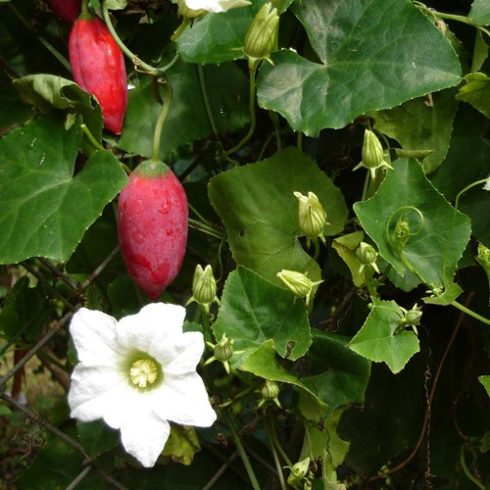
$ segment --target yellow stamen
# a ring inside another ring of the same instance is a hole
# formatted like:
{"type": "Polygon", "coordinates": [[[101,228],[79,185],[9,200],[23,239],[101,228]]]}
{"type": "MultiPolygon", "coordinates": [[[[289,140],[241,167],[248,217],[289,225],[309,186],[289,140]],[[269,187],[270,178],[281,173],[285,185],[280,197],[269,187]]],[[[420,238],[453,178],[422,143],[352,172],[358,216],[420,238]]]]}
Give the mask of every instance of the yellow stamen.
{"type": "Polygon", "coordinates": [[[130,379],[132,383],[140,388],[145,388],[149,385],[151,385],[157,380],[159,371],[157,365],[155,361],[151,359],[141,359],[134,362],[131,366],[129,373],[130,379]]]}

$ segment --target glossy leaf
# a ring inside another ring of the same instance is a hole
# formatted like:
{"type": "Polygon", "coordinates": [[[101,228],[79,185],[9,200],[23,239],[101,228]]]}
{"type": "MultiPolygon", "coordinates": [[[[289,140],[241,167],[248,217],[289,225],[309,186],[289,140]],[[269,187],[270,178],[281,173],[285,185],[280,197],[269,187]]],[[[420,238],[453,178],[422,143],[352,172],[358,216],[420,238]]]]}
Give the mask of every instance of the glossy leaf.
{"type": "Polygon", "coordinates": [[[225,284],[217,319],[213,327],[217,339],[221,339],[222,335],[226,334],[228,338],[235,340],[234,349],[236,353],[233,360],[237,365],[268,340],[273,340],[276,352],[282,357],[295,360],[304,355],[311,343],[311,336],[307,312],[303,301],[295,300],[294,296],[289,292],[270,283],[254,272],[245,268],[240,268],[230,274],[225,284]]]}
{"type": "Polygon", "coordinates": [[[303,273],[308,272],[310,279],[317,280],[321,277],[318,265],[302,248],[297,238],[300,234],[298,222],[298,203],[292,192],[298,191],[306,195],[310,190],[316,194],[327,212],[329,225],[325,228],[325,235],[332,235],[342,231],[347,215],[347,209],[342,195],[339,190],[330,180],[307,156],[293,148],[289,148],[264,161],[224,172],[212,179],[209,185],[209,194],[211,202],[225,225],[233,256],[237,264],[251,268],[275,284],[281,284],[275,275],[283,269],[295,270],[303,273]]]}
{"type": "Polygon", "coordinates": [[[14,88],[11,82],[3,72],[0,72],[0,136],[7,132],[11,128],[9,127],[20,123],[24,123],[28,118],[32,117],[33,111],[32,107],[30,107],[21,103],[19,94],[14,88]]]}
{"type": "Polygon", "coordinates": [[[361,231],[357,231],[337,238],[332,241],[332,246],[347,265],[352,275],[353,284],[357,287],[362,287],[366,282],[366,274],[372,274],[371,269],[365,267],[361,270],[362,265],[356,255],[355,251],[364,238],[364,233],[361,231]]]}
{"type": "Polygon", "coordinates": [[[47,118],[39,118],[22,128],[16,129],[0,140],[0,198],[3,208],[0,217],[0,263],[15,263],[30,257],[41,256],[63,262],[67,260],[87,229],[101,213],[105,205],[112,200],[126,182],[127,178],[118,161],[110,152],[102,151],[95,152],[78,174],[74,175],[75,158],[81,141],[81,129],[77,122],[69,129],[65,129],[63,121],[54,116],[47,118]]]}
{"type": "Polygon", "coordinates": [[[118,432],[109,428],[103,421],[99,420],[97,421],[84,423],[80,422],[77,423],[77,433],[80,442],[88,454],[93,457],[96,457],[118,446],[120,437],[118,432]]]}
{"type": "Polygon", "coordinates": [[[469,18],[471,22],[477,25],[490,25],[490,5],[488,0],[474,0],[472,4],[471,9],[469,14],[469,18]]]}
{"type": "Polygon", "coordinates": [[[454,97],[454,91],[447,90],[432,95],[431,99],[419,98],[405,103],[399,107],[371,114],[375,121],[376,129],[394,139],[398,141],[404,150],[426,150],[430,152],[423,160],[424,172],[429,173],[436,169],[443,162],[449,148],[453,129],[453,122],[458,104],[454,97]]]}
{"type": "Polygon", "coordinates": [[[451,283],[459,260],[469,240],[471,228],[469,219],[450,205],[434,188],[424,175],[421,165],[413,160],[400,159],[394,162],[394,170],[388,172],[377,193],[369,200],[355,204],[354,209],[365,231],[375,242],[381,256],[395,268],[402,276],[407,269],[416,273],[423,282],[434,287],[451,283]],[[409,236],[404,244],[396,238],[396,226],[407,222],[409,236]]]}
{"type": "Polygon", "coordinates": [[[401,371],[413,355],[419,352],[419,342],[415,333],[410,330],[397,331],[402,317],[402,312],[399,306],[393,301],[385,301],[373,298],[373,307],[362,327],[349,343],[349,348],[358,354],[374,362],[385,362],[394,374],[401,371]]]}
{"type": "MultiPolygon", "coordinates": [[[[180,63],[171,69],[168,74],[173,93],[169,114],[162,132],[160,154],[162,159],[181,146],[212,134],[212,131],[201,92],[197,67],[192,65],[180,63]]],[[[209,66],[203,69],[213,116],[219,132],[223,132],[236,130],[246,125],[249,119],[247,104],[247,84],[244,76],[237,67],[229,64],[218,67],[209,66]]],[[[143,82],[140,86],[130,91],[124,129],[118,146],[125,151],[151,158],[154,129],[161,107],[155,96],[154,89],[149,82],[143,82]]]]}
{"type": "Polygon", "coordinates": [[[465,76],[465,80],[466,84],[460,88],[456,96],[457,99],[469,103],[488,118],[490,118],[490,77],[483,73],[477,72],[475,73],[471,73],[465,76]]]}
{"type": "Polygon", "coordinates": [[[359,116],[370,111],[389,108],[424,94],[456,85],[460,79],[460,67],[456,54],[449,43],[430,21],[407,0],[357,0],[349,2],[339,2],[335,0],[311,0],[296,4],[296,13],[306,30],[311,44],[321,63],[312,62],[291,51],[283,51],[273,56],[274,66],[262,65],[258,82],[258,99],[261,106],[278,112],[286,118],[292,128],[311,136],[317,136],[322,128],[341,128],[359,116]]]}

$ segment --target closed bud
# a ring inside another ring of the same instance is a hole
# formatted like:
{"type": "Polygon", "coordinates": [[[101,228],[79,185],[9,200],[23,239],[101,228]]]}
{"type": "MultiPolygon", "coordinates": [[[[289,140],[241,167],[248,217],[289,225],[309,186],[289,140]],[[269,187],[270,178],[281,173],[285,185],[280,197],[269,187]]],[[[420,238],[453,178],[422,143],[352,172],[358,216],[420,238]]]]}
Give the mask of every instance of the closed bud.
{"type": "Polygon", "coordinates": [[[194,301],[204,306],[207,312],[209,309],[209,305],[214,302],[220,303],[216,295],[217,291],[216,281],[214,277],[212,268],[209,264],[203,269],[199,263],[196,267],[193,279],[192,290],[192,296],[187,303],[188,304],[194,301]]]}
{"type": "Polygon", "coordinates": [[[275,382],[267,379],[261,390],[261,394],[264,399],[269,400],[273,400],[277,398],[279,394],[280,390],[279,385],[275,382]]]}
{"type": "Polygon", "coordinates": [[[325,243],[324,229],[327,224],[327,214],[316,194],[312,192],[308,192],[308,194],[304,195],[297,191],[293,193],[298,200],[298,221],[301,232],[309,239],[319,238],[325,243]]]}
{"type": "Polygon", "coordinates": [[[422,315],[422,311],[420,307],[416,304],[410,310],[406,311],[403,318],[403,322],[407,325],[415,327],[419,325],[422,315]]]}
{"type": "Polygon", "coordinates": [[[367,168],[370,172],[373,179],[375,178],[376,170],[382,167],[393,168],[390,164],[385,161],[383,148],[378,138],[374,132],[368,129],[365,129],[362,149],[362,162],[353,169],[356,170],[361,167],[367,168]]]}
{"type": "Polygon", "coordinates": [[[222,337],[214,349],[214,356],[217,361],[224,362],[228,361],[232,356],[234,351],[233,347],[234,339],[229,339],[224,333],[222,337]]]}
{"type": "Polygon", "coordinates": [[[322,280],[314,282],[306,276],[308,275],[295,271],[287,270],[283,269],[276,275],[294,295],[299,298],[306,298],[306,305],[308,305],[313,291],[316,286],[323,282],[322,280]]]}
{"type": "Polygon", "coordinates": [[[269,58],[275,46],[279,22],[279,16],[276,8],[270,2],[266,2],[257,13],[250,26],[245,37],[244,48],[244,52],[248,59],[251,67],[254,67],[261,60],[269,58]]]}
{"type": "Polygon", "coordinates": [[[291,471],[287,481],[289,485],[293,488],[297,490],[303,490],[308,483],[308,479],[310,462],[310,458],[306,456],[306,458],[296,463],[291,467],[291,471]]]}
{"type": "Polygon", "coordinates": [[[378,255],[374,247],[369,244],[365,242],[361,242],[356,250],[356,256],[361,264],[360,269],[361,273],[365,266],[369,266],[373,268],[378,274],[380,273],[378,268],[376,262],[378,255]]]}

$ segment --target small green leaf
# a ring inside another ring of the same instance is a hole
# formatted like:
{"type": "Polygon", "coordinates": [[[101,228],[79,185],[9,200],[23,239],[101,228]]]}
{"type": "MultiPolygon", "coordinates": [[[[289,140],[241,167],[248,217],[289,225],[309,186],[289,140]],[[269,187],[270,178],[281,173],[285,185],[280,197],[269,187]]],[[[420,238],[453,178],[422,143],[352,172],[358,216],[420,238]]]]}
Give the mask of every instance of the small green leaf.
{"type": "Polygon", "coordinates": [[[317,136],[322,128],[341,128],[359,116],[370,111],[391,108],[416,97],[459,84],[461,69],[454,49],[428,18],[420,12],[407,0],[356,0],[345,2],[334,0],[310,0],[296,3],[295,12],[306,30],[311,44],[321,63],[312,62],[291,51],[283,51],[273,55],[274,66],[263,64],[258,79],[258,100],[261,107],[276,111],[285,117],[292,128],[311,136],[317,136]]]}
{"type": "Polygon", "coordinates": [[[456,96],[458,100],[464,101],[469,103],[488,118],[490,118],[490,78],[486,74],[479,72],[471,73],[464,77],[466,84],[460,88],[456,96]]]}
{"type": "Polygon", "coordinates": [[[469,20],[473,23],[477,25],[485,26],[486,25],[490,25],[490,3],[486,0],[474,0],[469,14],[469,20]]]}
{"type": "Polygon", "coordinates": [[[356,255],[355,251],[364,238],[364,234],[362,231],[358,231],[333,239],[332,246],[347,265],[352,275],[353,282],[356,287],[362,287],[366,282],[366,275],[368,274],[372,275],[372,271],[371,268],[365,267],[361,270],[362,265],[356,255]]]}
{"type": "Polygon", "coordinates": [[[18,90],[24,102],[31,104],[37,107],[40,111],[45,112],[52,108],[71,111],[82,116],[85,123],[96,138],[100,139],[103,127],[101,109],[96,99],[72,81],[58,76],[46,74],[36,74],[27,76],[14,80],[14,85],[18,90]]]}
{"type": "Polygon", "coordinates": [[[415,333],[410,330],[397,331],[403,315],[399,306],[393,301],[386,301],[373,299],[373,307],[364,324],[348,345],[356,353],[374,362],[385,362],[394,374],[401,371],[413,355],[419,352],[419,342],[415,333]]]}
{"type": "Polygon", "coordinates": [[[235,340],[234,348],[235,354],[232,359],[233,364],[240,364],[245,358],[258,349],[268,340],[273,340],[276,351],[281,357],[295,360],[304,355],[311,343],[311,336],[307,312],[303,301],[296,300],[291,293],[270,283],[257,274],[245,268],[241,267],[230,274],[225,284],[221,300],[218,316],[213,328],[218,339],[224,334],[229,338],[235,340]]]}
{"type": "Polygon", "coordinates": [[[74,175],[75,159],[81,140],[80,124],[76,123],[69,129],[65,129],[63,119],[53,116],[35,119],[25,127],[16,129],[0,140],[0,200],[2,204],[2,213],[0,217],[0,263],[15,263],[31,257],[42,256],[62,262],[66,261],[82,238],[85,231],[102,212],[105,205],[111,201],[128,180],[117,159],[108,151],[99,151],[94,153],[78,174],[74,175]]]}
{"type": "Polygon", "coordinates": [[[106,7],[110,10],[122,10],[126,8],[127,4],[127,0],[105,0],[106,7]]]}
{"type": "Polygon", "coordinates": [[[453,122],[458,104],[455,100],[453,90],[446,90],[432,95],[431,99],[421,98],[407,102],[400,106],[392,109],[370,114],[375,120],[376,129],[399,142],[404,150],[424,150],[428,153],[423,159],[424,172],[429,173],[436,169],[443,161],[448,151],[453,129],[453,122]]]}
{"type": "Polygon", "coordinates": [[[451,283],[459,260],[469,240],[471,231],[470,220],[464,215],[451,206],[426,178],[420,164],[413,160],[399,159],[394,162],[394,170],[388,172],[377,192],[371,199],[354,204],[354,209],[365,231],[375,242],[382,258],[389,262],[402,277],[407,269],[416,273],[424,283],[436,287],[451,283]],[[405,222],[407,228],[403,239],[396,238],[398,226],[403,227],[405,222]]]}
{"type": "Polygon", "coordinates": [[[195,429],[192,427],[184,427],[172,425],[170,435],[166,443],[163,451],[163,455],[171,458],[175,462],[180,463],[186,466],[190,465],[192,462],[196,453],[201,449],[195,429]]]}
{"type": "Polygon", "coordinates": [[[489,397],[490,397],[490,375],[481,375],[483,376],[479,376],[478,378],[480,382],[484,387],[489,397]]]}
{"type": "Polygon", "coordinates": [[[119,442],[119,435],[117,431],[110,429],[101,419],[96,421],[87,423],[81,422],[77,422],[77,428],[78,438],[80,442],[89,455],[95,458],[108,451],[118,446],[119,442]]]}
{"type": "Polygon", "coordinates": [[[451,283],[446,286],[443,291],[433,290],[433,296],[421,298],[427,304],[433,304],[443,306],[449,305],[454,301],[462,294],[463,290],[459,285],[455,283],[451,283]]]}
{"type": "Polygon", "coordinates": [[[211,202],[225,225],[233,256],[237,264],[246,266],[254,270],[275,284],[282,285],[275,275],[283,269],[287,269],[309,274],[309,278],[314,281],[320,280],[320,270],[317,263],[304,251],[297,238],[301,234],[298,222],[298,203],[292,192],[296,191],[306,194],[311,191],[316,194],[326,211],[329,224],[325,229],[325,235],[334,235],[343,229],[347,216],[347,209],[342,194],[324,173],[320,171],[311,159],[294,148],[288,148],[278,153],[269,159],[250,165],[233,169],[222,173],[211,180],[209,186],[209,194],[211,202]]]}

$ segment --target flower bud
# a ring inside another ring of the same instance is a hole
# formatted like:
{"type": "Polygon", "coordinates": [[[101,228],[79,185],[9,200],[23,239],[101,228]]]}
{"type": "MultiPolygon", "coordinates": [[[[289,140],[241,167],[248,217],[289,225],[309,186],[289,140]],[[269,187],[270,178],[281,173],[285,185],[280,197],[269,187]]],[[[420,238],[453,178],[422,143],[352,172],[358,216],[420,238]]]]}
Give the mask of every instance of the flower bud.
{"type": "Polygon", "coordinates": [[[281,406],[278,397],[280,390],[279,385],[275,382],[270,380],[266,380],[260,392],[262,398],[259,402],[258,406],[260,407],[269,401],[273,401],[279,408],[281,406]]]}
{"type": "Polygon", "coordinates": [[[234,339],[229,339],[224,333],[222,337],[214,349],[214,356],[216,360],[223,363],[229,360],[232,356],[234,351],[233,347],[234,339]]]}
{"type": "Polygon", "coordinates": [[[359,271],[360,273],[367,266],[372,267],[375,272],[379,274],[380,272],[376,264],[376,259],[377,261],[378,254],[374,248],[369,244],[365,242],[361,242],[356,250],[356,256],[361,264],[359,271]]]}
{"type": "Polygon", "coordinates": [[[201,305],[203,305],[206,311],[209,312],[209,306],[214,302],[220,303],[216,295],[217,291],[216,281],[213,274],[212,266],[208,264],[204,269],[199,263],[196,267],[193,279],[192,290],[192,296],[187,303],[188,305],[194,301],[201,305]]]}
{"type": "Polygon", "coordinates": [[[402,320],[406,326],[407,325],[414,327],[417,327],[420,323],[420,322],[422,315],[422,311],[420,307],[416,304],[410,309],[411,310],[406,311],[402,320]]]}
{"type": "Polygon", "coordinates": [[[275,46],[279,22],[279,16],[277,10],[270,2],[266,2],[257,13],[250,26],[245,37],[244,48],[244,52],[249,60],[249,66],[254,67],[261,60],[269,58],[275,46]]]}
{"type": "Polygon", "coordinates": [[[290,486],[295,489],[299,490],[303,490],[307,483],[307,479],[309,472],[310,460],[309,456],[304,459],[296,463],[292,466],[290,474],[287,481],[290,486]]]}
{"type": "Polygon", "coordinates": [[[353,169],[356,170],[361,167],[367,168],[370,172],[373,179],[375,178],[376,170],[382,167],[393,169],[391,165],[385,161],[384,156],[383,148],[378,138],[374,132],[368,129],[365,129],[362,149],[362,161],[353,169]]]}
{"type": "Polygon", "coordinates": [[[316,286],[323,282],[322,280],[314,282],[306,276],[308,275],[295,271],[287,270],[283,269],[276,275],[294,295],[299,298],[306,298],[306,305],[308,305],[313,291],[316,286]]]}
{"type": "Polygon", "coordinates": [[[296,191],[292,194],[298,199],[298,221],[301,232],[309,239],[320,238],[325,244],[324,229],[327,224],[327,214],[316,194],[309,191],[307,196],[296,191]]]}

